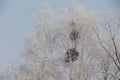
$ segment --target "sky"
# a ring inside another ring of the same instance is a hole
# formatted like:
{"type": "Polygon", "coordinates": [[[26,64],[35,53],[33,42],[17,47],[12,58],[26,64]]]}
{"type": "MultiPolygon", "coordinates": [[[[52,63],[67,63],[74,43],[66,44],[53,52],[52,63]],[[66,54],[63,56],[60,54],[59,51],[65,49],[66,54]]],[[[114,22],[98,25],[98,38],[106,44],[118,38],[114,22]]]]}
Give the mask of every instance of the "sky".
{"type": "MultiPolygon", "coordinates": [[[[39,13],[41,7],[46,3],[50,6],[55,10],[61,9],[61,8],[70,4],[71,0],[0,0],[0,72],[1,72],[13,65],[17,63],[19,63],[23,61],[23,59],[21,55],[22,54],[24,49],[25,41],[29,34],[30,34],[34,31],[34,27],[32,25],[32,20],[33,16],[34,16],[39,13]]],[[[120,1],[120,0],[75,0],[77,1],[81,4],[85,6],[88,9],[92,9],[99,10],[103,12],[113,12],[117,10],[120,10],[120,5],[119,7],[120,1]]]]}

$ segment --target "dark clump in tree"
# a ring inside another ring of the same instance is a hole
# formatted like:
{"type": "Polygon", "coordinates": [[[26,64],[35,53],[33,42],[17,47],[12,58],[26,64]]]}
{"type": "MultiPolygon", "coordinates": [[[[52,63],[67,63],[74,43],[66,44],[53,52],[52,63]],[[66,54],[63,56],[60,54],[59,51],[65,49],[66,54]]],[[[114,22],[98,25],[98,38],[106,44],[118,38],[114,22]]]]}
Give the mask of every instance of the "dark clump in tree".
{"type": "Polygon", "coordinates": [[[70,36],[69,36],[72,41],[76,40],[76,38],[77,40],[79,36],[79,32],[77,30],[73,29],[70,34],[70,36]]]}
{"type": "Polygon", "coordinates": [[[79,56],[79,54],[74,47],[73,49],[69,49],[66,53],[66,62],[68,62],[72,61],[73,62],[77,60],[79,56]]]}

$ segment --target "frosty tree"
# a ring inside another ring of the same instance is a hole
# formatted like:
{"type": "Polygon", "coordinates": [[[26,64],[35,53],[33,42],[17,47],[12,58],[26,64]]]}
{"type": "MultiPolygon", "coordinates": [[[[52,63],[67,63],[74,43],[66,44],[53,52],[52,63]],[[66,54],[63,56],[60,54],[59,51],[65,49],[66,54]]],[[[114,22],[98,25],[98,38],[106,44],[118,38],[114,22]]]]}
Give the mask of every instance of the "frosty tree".
{"type": "Polygon", "coordinates": [[[68,79],[72,80],[76,78],[76,77],[80,77],[80,79],[82,79],[87,78],[88,72],[85,73],[85,75],[80,75],[78,74],[83,74],[84,71],[80,71],[83,70],[79,68],[84,68],[85,65],[88,68],[92,65],[90,64],[92,60],[89,55],[88,50],[89,47],[92,46],[93,42],[92,43],[93,37],[93,23],[96,23],[95,13],[92,12],[87,10],[83,7],[80,5],[76,3],[73,3],[73,4],[69,6],[64,8],[60,14],[58,19],[56,21],[52,20],[52,14],[53,16],[52,9],[47,6],[44,7],[41,12],[40,18],[38,18],[38,20],[34,22],[34,24],[37,30],[35,34],[31,39],[29,39],[28,45],[26,48],[26,50],[25,55],[26,59],[31,60],[37,62],[41,61],[42,58],[48,58],[51,63],[56,67],[55,73],[57,70],[59,77],[63,78],[59,75],[66,75],[63,77],[67,77],[64,79],[68,79]],[[86,61],[87,56],[89,60],[90,61],[86,61]],[[91,19],[95,21],[91,23],[91,19]]]}
{"type": "Polygon", "coordinates": [[[114,19],[106,18],[103,19],[98,17],[96,12],[89,10],[77,3],[73,1],[73,3],[68,6],[63,8],[57,16],[55,18],[53,9],[46,5],[41,9],[40,14],[40,15],[36,17],[33,21],[33,26],[35,27],[36,31],[35,33],[30,36],[26,42],[27,43],[23,55],[25,59],[25,63],[22,65],[17,65],[10,70],[8,70],[0,76],[0,80],[120,80],[120,50],[119,52],[120,45],[119,41],[120,35],[120,22],[119,17],[114,17],[114,19]]]}

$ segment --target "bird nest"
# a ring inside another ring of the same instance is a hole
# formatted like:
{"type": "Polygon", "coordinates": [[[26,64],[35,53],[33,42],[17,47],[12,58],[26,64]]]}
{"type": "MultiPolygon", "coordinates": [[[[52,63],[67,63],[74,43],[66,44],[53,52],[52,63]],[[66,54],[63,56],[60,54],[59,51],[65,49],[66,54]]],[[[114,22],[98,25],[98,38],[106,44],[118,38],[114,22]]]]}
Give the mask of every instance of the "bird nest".
{"type": "Polygon", "coordinates": [[[66,55],[66,62],[70,62],[71,60],[73,62],[77,60],[79,56],[79,53],[75,50],[77,49],[72,48],[74,49],[71,49],[67,50],[66,55]]]}
{"type": "Polygon", "coordinates": [[[77,30],[73,29],[70,34],[69,36],[72,41],[76,40],[76,38],[77,40],[79,36],[79,32],[77,30]]]}

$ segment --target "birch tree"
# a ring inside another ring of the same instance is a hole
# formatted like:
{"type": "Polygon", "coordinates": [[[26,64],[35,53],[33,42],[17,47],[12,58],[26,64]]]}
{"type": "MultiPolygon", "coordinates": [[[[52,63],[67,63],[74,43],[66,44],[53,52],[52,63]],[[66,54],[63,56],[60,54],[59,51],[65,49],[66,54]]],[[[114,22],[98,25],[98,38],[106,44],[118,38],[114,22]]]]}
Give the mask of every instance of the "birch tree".
{"type": "MultiPolygon", "coordinates": [[[[115,79],[119,80],[120,79],[119,77],[120,73],[119,69],[120,65],[119,59],[120,59],[119,55],[120,57],[119,49],[120,45],[119,47],[119,31],[120,33],[119,24],[119,16],[118,14],[116,15],[110,17],[110,16],[103,17],[105,18],[101,20],[104,20],[102,21],[101,21],[99,26],[97,26],[97,28],[95,32],[98,42],[99,48],[97,53],[101,53],[97,56],[101,56],[99,55],[102,54],[101,61],[102,61],[101,64],[103,69],[104,67],[104,71],[101,72],[104,74],[104,80],[109,80],[109,79],[113,80],[113,79],[117,80],[115,79]]],[[[96,24],[93,25],[96,26],[96,24]]]]}
{"type": "Polygon", "coordinates": [[[54,16],[54,10],[46,4],[45,5],[40,11],[40,14],[36,16],[33,20],[33,25],[35,28],[35,32],[27,39],[23,56],[25,60],[23,65],[17,65],[10,70],[7,71],[0,76],[0,80],[120,80],[120,49],[120,45],[119,41],[120,37],[120,18],[118,15],[110,19],[110,16],[103,19],[101,17],[97,16],[96,17],[97,13],[92,10],[89,10],[79,4],[75,2],[72,2],[71,4],[66,7],[62,8],[57,16],[58,17],[54,16]]]}

